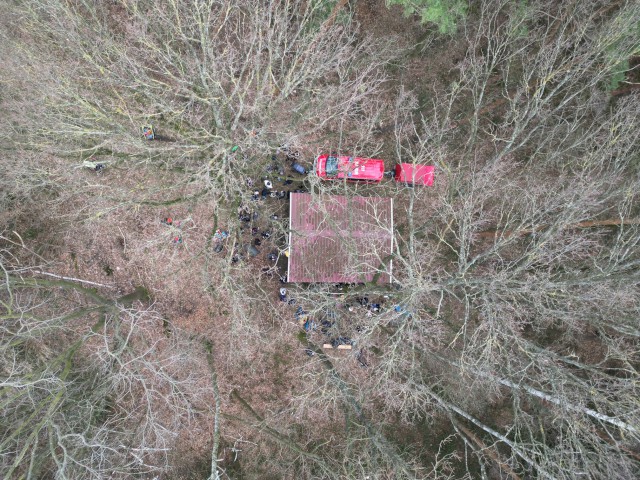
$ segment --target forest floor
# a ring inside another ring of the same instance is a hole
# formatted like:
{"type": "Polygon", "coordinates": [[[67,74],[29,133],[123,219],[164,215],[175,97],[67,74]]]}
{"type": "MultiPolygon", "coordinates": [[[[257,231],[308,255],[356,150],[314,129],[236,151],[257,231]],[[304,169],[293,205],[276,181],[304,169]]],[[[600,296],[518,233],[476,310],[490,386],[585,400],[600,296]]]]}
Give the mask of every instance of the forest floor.
{"type": "MultiPolygon", "coordinates": [[[[581,181],[581,144],[558,157],[535,126],[515,150],[504,149],[519,103],[508,98],[519,88],[526,96],[541,76],[535,69],[524,82],[508,71],[520,58],[488,70],[485,61],[496,53],[487,46],[478,5],[471,1],[465,28],[448,37],[380,0],[338,1],[352,12],[362,31],[398,49],[396,58],[379,68],[387,78],[372,86],[372,111],[359,100],[366,87],[359,83],[334,124],[323,123],[305,137],[281,138],[280,121],[289,115],[296,123],[306,110],[276,101],[261,125],[249,114],[218,143],[215,122],[180,129],[145,103],[106,140],[71,120],[70,134],[86,135],[88,144],[39,145],[37,134],[16,135],[15,152],[23,141],[30,158],[6,152],[11,194],[0,193],[14,209],[0,212],[1,246],[17,267],[6,274],[8,297],[12,296],[10,282],[34,277],[44,281],[19,285],[37,292],[21,300],[28,315],[63,325],[55,335],[46,330],[38,348],[83,338],[87,369],[119,373],[115,354],[128,326],[142,326],[126,352],[160,366],[158,371],[132,368],[131,377],[149,378],[150,391],[168,402],[157,408],[131,388],[121,411],[157,412],[160,426],[177,439],[168,447],[171,468],[157,480],[207,479],[214,458],[230,478],[289,478],[283,472],[304,472],[311,478],[323,478],[323,467],[355,473],[361,460],[363,476],[376,470],[375,478],[394,478],[424,475],[444,457],[443,478],[517,478],[537,472],[538,465],[504,446],[519,436],[526,453],[548,445],[536,435],[563,435],[588,417],[569,416],[590,409],[613,412],[617,399],[586,389],[590,378],[610,380],[626,368],[616,356],[615,333],[605,322],[591,322],[588,309],[572,312],[571,284],[595,265],[593,285],[608,284],[606,249],[627,223],[613,219],[618,191],[585,213],[552,202],[570,203],[584,193],[561,196],[573,173],[581,181]],[[273,191],[392,197],[394,201],[394,284],[307,285],[286,283],[289,200],[287,194],[261,197],[265,178],[273,182],[273,191]],[[430,159],[437,167],[434,187],[412,189],[386,178],[379,184],[332,182],[296,173],[278,144],[302,138],[300,163],[311,170],[314,156],[326,147],[384,159],[386,172],[400,159],[430,159]],[[147,142],[135,130],[143,117],[154,122],[159,138],[147,142]],[[200,148],[174,139],[195,132],[215,139],[200,148]],[[140,290],[149,294],[132,306],[121,299],[140,290]],[[352,348],[323,350],[323,345],[343,338],[352,348]],[[97,293],[50,281],[53,277],[96,289],[97,293]],[[181,372],[197,380],[178,392],[181,372]],[[557,248],[537,233],[544,229],[556,235],[557,248]],[[212,458],[216,422],[220,423],[220,446],[212,458]],[[101,172],[82,165],[85,159],[107,165],[101,172]],[[237,165],[244,178],[223,177],[237,165]],[[162,360],[175,359],[164,378],[162,360]],[[549,355],[534,360],[535,347],[549,355]],[[287,288],[287,302],[278,297],[282,287],[287,288]],[[380,312],[360,303],[380,303],[380,312]]],[[[602,124],[585,123],[609,147],[596,176],[606,175],[612,157],[626,155],[624,142],[612,135],[628,120],[602,124]]],[[[3,130],[18,132],[22,100],[2,98],[16,117],[2,119],[3,130]]],[[[323,112],[329,103],[314,90],[299,88],[294,103],[316,103],[323,112]]],[[[610,105],[616,93],[593,83],[576,108],[595,91],[610,105]]],[[[204,107],[184,96],[182,115],[198,117],[204,107]]],[[[125,414],[121,430],[144,436],[133,424],[143,420],[125,414]]],[[[110,19],[124,29],[130,12],[119,6],[110,19]]],[[[487,20],[502,26],[502,9],[492,9],[487,20]]],[[[162,454],[150,449],[149,463],[165,464],[162,454]]],[[[589,288],[584,287],[582,303],[595,306],[589,288]]],[[[388,59],[374,45],[367,59],[388,59]]],[[[321,69],[320,83],[336,88],[321,69]]],[[[116,416],[108,405],[96,415],[116,416]]],[[[282,88],[275,78],[266,95],[282,88]]],[[[531,34],[531,46],[548,38],[531,34]]],[[[594,176],[586,176],[584,199],[594,176]]],[[[112,403],[109,383],[102,395],[112,403]]],[[[533,122],[552,121],[532,113],[533,122]]],[[[600,148],[586,140],[587,152],[600,148]]],[[[532,125],[522,119],[523,133],[532,125]]]]}
{"type": "MultiPolygon", "coordinates": [[[[72,180],[65,190],[70,193],[56,211],[46,212],[50,220],[33,219],[34,229],[27,225],[21,226],[26,246],[35,251],[45,247],[54,252],[56,261],[46,267],[49,273],[100,283],[107,294],[125,295],[141,285],[146,288],[158,313],[173,327],[210,341],[213,347],[224,412],[241,416],[242,407],[232,393],[239,392],[255,411],[295,417],[296,405],[292,405],[293,394],[305,389],[304,377],[323,368],[308,356],[298,336],[302,329],[294,314],[296,307],[278,301],[279,278],[285,271],[272,268],[274,263],[266,258],[268,253],[282,251],[285,246],[277,231],[286,230],[288,200],[269,198],[248,206],[259,214],[258,220],[245,223],[244,232],[231,230],[222,253],[213,253],[212,233],[218,228],[225,230],[237,214],[234,206],[213,204],[202,186],[178,180],[180,173],[146,167],[124,169],[117,162],[98,174],[82,167],[70,173],[68,164],[50,165],[51,172],[72,180]],[[233,262],[234,254],[256,239],[260,239],[260,255],[233,262]],[[259,291],[267,292],[268,303],[259,310],[242,310],[242,299],[249,301],[259,291]],[[225,283],[231,298],[217,287],[225,283]],[[263,232],[270,232],[273,236],[263,239],[263,232]],[[233,279],[229,285],[228,273],[233,279]]],[[[355,3],[355,17],[365,31],[379,37],[398,36],[400,48],[406,52],[401,62],[389,69],[389,90],[403,85],[417,93],[418,110],[430,108],[429,92],[443,90],[455,75],[455,66],[464,56],[467,47],[463,38],[431,40],[415,19],[403,17],[399,8],[386,9],[383,0],[362,0],[355,3]]],[[[207,468],[205,459],[211,447],[212,417],[204,415],[197,430],[191,426],[179,433],[181,464],[190,466],[178,475],[193,476],[189,469],[207,468]]],[[[362,368],[354,351],[333,351],[329,355],[344,379],[355,384],[366,383],[371,369],[362,368]]],[[[423,436],[391,431],[393,441],[413,443],[419,449],[437,448],[445,432],[423,436]]],[[[368,188],[383,189],[395,198],[396,218],[401,218],[405,204],[401,189],[387,181],[388,185],[370,187],[354,186],[353,190],[366,192],[368,188]]],[[[237,454],[223,430],[223,447],[220,454],[227,468],[232,468],[237,454]]],[[[384,153],[393,156],[393,125],[384,125],[381,134],[384,153]]],[[[254,431],[235,426],[235,435],[248,441],[254,437],[254,431]]],[[[425,193],[418,208],[426,217],[433,206],[425,193]]],[[[275,189],[301,188],[303,178],[295,177],[293,184],[286,186],[276,183],[275,189]]],[[[263,172],[255,172],[253,188],[260,190],[263,172]]],[[[314,423],[322,425],[324,412],[320,412],[314,423]]],[[[294,297],[298,288],[287,285],[294,297]]],[[[158,335],[167,326],[158,324],[158,335]]],[[[369,354],[368,363],[375,362],[375,356],[369,354]]],[[[307,425],[315,419],[306,417],[307,425]]]]}

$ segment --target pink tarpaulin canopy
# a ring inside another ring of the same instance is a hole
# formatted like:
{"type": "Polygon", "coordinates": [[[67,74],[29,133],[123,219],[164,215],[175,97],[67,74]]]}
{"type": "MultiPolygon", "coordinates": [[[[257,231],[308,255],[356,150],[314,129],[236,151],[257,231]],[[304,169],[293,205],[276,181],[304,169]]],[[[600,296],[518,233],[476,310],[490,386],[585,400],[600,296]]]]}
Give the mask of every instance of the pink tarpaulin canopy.
{"type": "Polygon", "coordinates": [[[393,202],[392,198],[368,197],[321,196],[298,193],[292,193],[290,197],[290,220],[288,282],[331,283],[371,282],[376,278],[378,283],[387,283],[391,281],[391,271],[392,265],[390,257],[393,245],[393,202]]]}

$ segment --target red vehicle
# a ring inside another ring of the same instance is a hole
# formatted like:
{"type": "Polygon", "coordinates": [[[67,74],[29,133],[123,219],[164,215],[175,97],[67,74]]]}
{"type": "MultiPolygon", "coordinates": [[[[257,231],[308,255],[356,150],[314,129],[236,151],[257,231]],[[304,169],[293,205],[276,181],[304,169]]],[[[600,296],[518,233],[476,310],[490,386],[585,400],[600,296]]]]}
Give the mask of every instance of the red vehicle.
{"type": "Polygon", "coordinates": [[[395,168],[395,178],[396,182],[402,182],[410,186],[419,185],[432,186],[434,181],[434,166],[416,165],[408,163],[403,163],[401,164],[397,164],[395,168]]]}
{"type": "Polygon", "coordinates": [[[375,159],[358,157],[340,156],[321,155],[314,161],[314,170],[319,177],[325,180],[336,180],[359,181],[379,183],[382,179],[384,175],[384,161],[380,159],[375,159]]]}

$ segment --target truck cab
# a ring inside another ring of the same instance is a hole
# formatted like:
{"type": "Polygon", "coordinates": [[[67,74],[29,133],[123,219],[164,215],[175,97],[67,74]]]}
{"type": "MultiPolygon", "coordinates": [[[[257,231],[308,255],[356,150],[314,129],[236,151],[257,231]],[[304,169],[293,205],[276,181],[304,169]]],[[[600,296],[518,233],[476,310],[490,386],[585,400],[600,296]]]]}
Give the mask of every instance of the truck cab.
{"type": "Polygon", "coordinates": [[[314,170],[318,177],[324,180],[335,180],[360,181],[378,183],[381,181],[384,175],[384,161],[380,159],[376,159],[360,157],[325,155],[318,156],[314,163],[314,170]]]}

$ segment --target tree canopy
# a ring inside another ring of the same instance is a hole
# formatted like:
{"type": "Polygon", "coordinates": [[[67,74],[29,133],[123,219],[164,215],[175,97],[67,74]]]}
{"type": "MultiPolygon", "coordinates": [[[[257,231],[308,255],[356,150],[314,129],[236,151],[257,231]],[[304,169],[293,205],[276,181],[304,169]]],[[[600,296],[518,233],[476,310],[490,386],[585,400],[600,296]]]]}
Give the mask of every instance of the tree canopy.
{"type": "Polygon", "coordinates": [[[222,478],[627,479],[638,476],[640,431],[638,400],[640,271],[638,39],[639,3],[529,0],[329,2],[321,0],[180,0],[95,2],[80,0],[0,1],[0,75],[0,268],[0,468],[3,478],[222,478]],[[340,195],[342,213],[355,196],[393,198],[392,218],[373,209],[369,220],[394,238],[362,256],[357,241],[345,242],[344,263],[353,275],[372,273],[373,281],[346,285],[286,283],[289,237],[304,238],[307,230],[291,228],[287,192],[308,192],[313,221],[330,239],[363,234],[349,213],[337,220],[332,196],[340,195]],[[435,166],[434,187],[410,187],[387,178],[377,185],[322,179],[314,174],[314,160],[322,153],[383,159],[388,172],[398,163],[435,166]],[[401,18],[393,3],[416,17],[401,18]]]}

